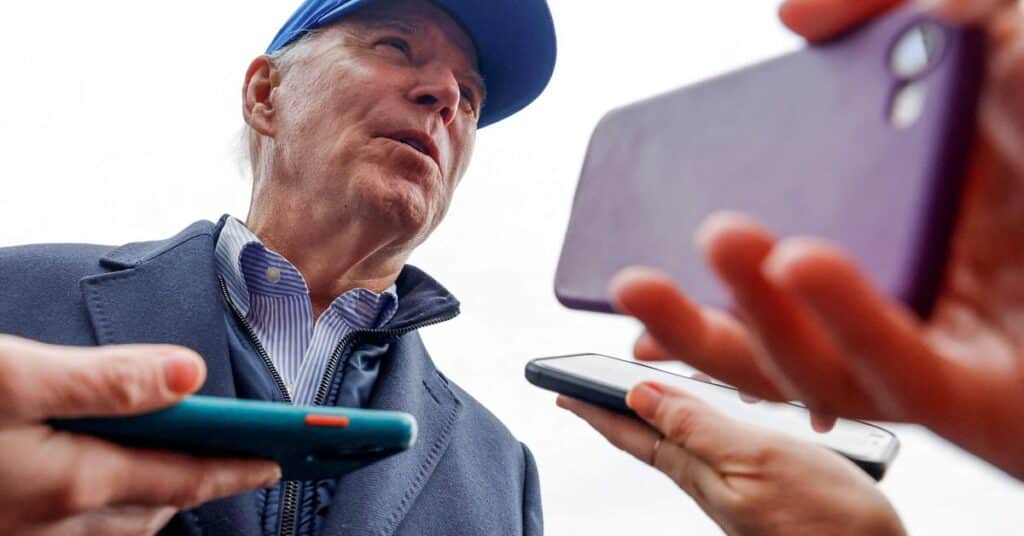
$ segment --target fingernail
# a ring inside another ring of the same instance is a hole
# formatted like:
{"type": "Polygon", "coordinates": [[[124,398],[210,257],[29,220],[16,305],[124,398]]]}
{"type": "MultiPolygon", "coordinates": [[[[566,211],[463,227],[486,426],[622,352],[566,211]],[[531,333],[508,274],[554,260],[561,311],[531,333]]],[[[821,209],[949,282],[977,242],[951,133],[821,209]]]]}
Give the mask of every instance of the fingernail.
{"type": "Polygon", "coordinates": [[[775,247],[765,260],[761,267],[762,275],[767,279],[777,284],[783,283],[785,274],[791,264],[804,254],[807,248],[802,242],[795,240],[783,240],[775,247]]]}
{"type": "Polygon", "coordinates": [[[163,370],[167,387],[172,391],[179,394],[189,393],[195,388],[201,374],[199,364],[194,354],[180,350],[172,350],[164,356],[163,370]]]}
{"type": "Polygon", "coordinates": [[[627,314],[629,313],[619,299],[621,288],[635,278],[639,269],[636,267],[626,267],[617,272],[612,278],[608,285],[607,291],[610,303],[616,312],[627,314]]]}
{"type": "Polygon", "coordinates": [[[259,487],[268,487],[273,485],[280,481],[282,477],[282,473],[280,467],[275,464],[272,469],[267,474],[262,483],[259,487]]]}
{"type": "Polygon", "coordinates": [[[752,395],[747,394],[739,390],[739,398],[744,402],[750,404],[756,404],[762,401],[761,399],[752,395]]]}
{"type": "Polygon", "coordinates": [[[701,250],[706,251],[714,237],[721,232],[723,228],[738,222],[748,223],[754,226],[754,222],[747,216],[741,213],[726,211],[719,211],[711,214],[704,218],[695,233],[695,241],[701,250]]]}
{"type": "Polygon", "coordinates": [[[833,429],[837,421],[835,417],[833,417],[812,412],[811,419],[812,429],[819,433],[828,433],[833,429]]]}
{"type": "Polygon", "coordinates": [[[712,378],[708,375],[704,373],[699,372],[695,372],[691,374],[691,378],[700,381],[707,383],[712,383],[712,378]]]}
{"type": "Polygon", "coordinates": [[[705,251],[713,237],[718,231],[722,219],[719,213],[714,213],[704,218],[695,233],[694,238],[696,243],[700,250],[705,251]]]}
{"type": "Polygon", "coordinates": [[[648,384],[640,384],[633,388],[627,397],[627,405],[642,418],[652,418],[655,414],[658,407],[664,397],[663,393],[648,384]]]}
{"type": "Polygon", "coordinates": [[[792,278],[795,273],[802,270],[801,264],[810,259],[824,255],[841,255],[832,244],[824,240],[811,237],[794,237],[782,240],[775,246],[763,263],[761,269],[762,273],[766,278],[779,285],[785,285],[788,279],[792,278]]]}

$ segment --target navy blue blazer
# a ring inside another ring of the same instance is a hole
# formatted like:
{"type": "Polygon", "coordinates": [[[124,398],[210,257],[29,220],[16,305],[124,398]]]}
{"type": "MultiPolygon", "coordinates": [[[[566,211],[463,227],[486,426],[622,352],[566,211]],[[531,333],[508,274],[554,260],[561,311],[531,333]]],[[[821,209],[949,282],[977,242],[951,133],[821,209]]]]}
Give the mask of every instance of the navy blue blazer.
{"type": "MultiPolygon", "coordinates": [[[[369,407],[401,410],[413,414],[419,423],[418,441],[410,450],[341,478],[322,528],[322,535],[535,535],[543,533],[537,471],[531,455],[488,410],[436,370],[415,330],[391,340],[369,407]]],[[[120,247],[89,245],[36,245],[0,248],[0,331],[54,344],[83,345],[135,343],[172,343],[190,347],[204,357],[209,372],[200,394],[235,397],[241,370],[229,360],[224,303],[218,287],[213,253],[220,226],[201,220],[168,240],[130,244],[120,247]]],[[[174,534],[261,534],[258,491],[208,503],[176,517],[164,531],[174,534]]],[[[452,317],[458,312],[458,301],[428,276],[409,266],[397,280],[401,305],[396,327],[421,325],[424,319],[452,317]]]]}

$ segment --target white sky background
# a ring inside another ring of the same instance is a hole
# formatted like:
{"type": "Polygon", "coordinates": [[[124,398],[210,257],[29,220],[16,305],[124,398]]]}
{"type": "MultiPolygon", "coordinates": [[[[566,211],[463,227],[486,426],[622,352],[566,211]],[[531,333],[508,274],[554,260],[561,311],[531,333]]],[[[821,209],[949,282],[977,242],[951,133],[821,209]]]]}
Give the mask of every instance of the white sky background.
{"type": "MultiPolygon", "coordinates": [[[[607,109],[800,46],[775,20],[776,2],[729,0],[705,2],[551,0],[560,42],[558,65],[549,89],[528,111],[479,133],[475,157],[444,225],[412,259],[449,287],[463,301],[463,316],[423,333],[439,367],[491,409],[533,450],[540,466],[547,528],[550,534],[719,534],[718,530],[671,482],[611,447],[582,423],[554,406],[553,395],[526,384],[521,371],[531,357],[591,351],[627,356],[638,327],[628,319],[568,311],[557,304],[552,291],[553,274],[581,161],[593,125],[607,109]]],[[[299,0],[144,2],[120,0],[84,2],[6,2],[0,9],[0,158],[3,188],[0,192],[0,245],[41,242],[117,243],[168,237],[196,219],[215,219],[225,211],[244,218],[249,189],[237,166],[237,136],[241,123],[240,88],[246,66],[264,48],[299,0]]],[[[1020,530],[1024,487],[915,427],[896,427],[904,448],[883,485],[913,534],[1004,534],[1020,530]]]]}

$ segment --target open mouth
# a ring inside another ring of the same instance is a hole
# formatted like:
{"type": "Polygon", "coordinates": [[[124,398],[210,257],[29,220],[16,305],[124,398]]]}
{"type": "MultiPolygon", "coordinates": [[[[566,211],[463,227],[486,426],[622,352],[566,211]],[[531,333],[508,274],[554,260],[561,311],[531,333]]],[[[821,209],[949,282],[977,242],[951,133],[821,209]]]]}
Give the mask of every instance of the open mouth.
{"type": "Polygon", "coordinates": [[[412,147],[425,155],[429,156],[429,152],[425,146],[419,142],[415,140],[407,138],[402,139],[396,140],[412,147]]]}
{"type": "Polygon", "coordinates": [[[423,132],[417,131],[400,131],[385,136],[385,137],[408,146],[429,158],[440,168],[437,148],[430,136],[423,132]]]}

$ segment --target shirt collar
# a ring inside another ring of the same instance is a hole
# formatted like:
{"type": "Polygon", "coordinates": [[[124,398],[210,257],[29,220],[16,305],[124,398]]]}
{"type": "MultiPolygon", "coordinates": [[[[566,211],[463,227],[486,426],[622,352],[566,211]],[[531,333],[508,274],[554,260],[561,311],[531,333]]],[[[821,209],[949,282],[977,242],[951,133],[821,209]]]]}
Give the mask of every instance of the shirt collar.
{"type": "MultiPolygon", "coordinates": [[[[215,247],[215,255],[218,273],[224,279],[229,298],[241,315],[247,317],[250,311],[250,294],[256,294],[275,297],[299,296],[309,300],[308,288],[300,272],[284,257],[268,248],[240,221],[233,217],[227,217],[215,247]]],[[[377,327],[389,321],[398,310],[397,288],[394,284],[380,294],[362,288],[352,289],[335,298],[330,307],[339,311],[354,328],[366,328],[377,327]]]]}

